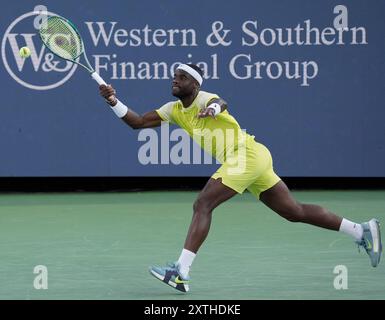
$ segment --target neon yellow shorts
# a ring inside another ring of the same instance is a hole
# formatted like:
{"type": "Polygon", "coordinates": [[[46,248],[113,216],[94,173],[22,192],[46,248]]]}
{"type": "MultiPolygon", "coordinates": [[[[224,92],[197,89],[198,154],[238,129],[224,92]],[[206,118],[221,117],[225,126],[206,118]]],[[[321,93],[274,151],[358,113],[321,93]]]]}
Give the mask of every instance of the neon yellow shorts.
{"type": "Polygon", "coordinates": [[[273,169],[273,163],[270,151],[262,144],[258,143],[253,139],[247,139],[246,147],[239,148],[230,156],[226,160],[217,171],[213,174],[212,178],[215,179],[221,178],[223,184],[241,194],[247,189],[259,200],[260,193],[272,187],[281,180],[278,175],[277,176],[273,169]]]}

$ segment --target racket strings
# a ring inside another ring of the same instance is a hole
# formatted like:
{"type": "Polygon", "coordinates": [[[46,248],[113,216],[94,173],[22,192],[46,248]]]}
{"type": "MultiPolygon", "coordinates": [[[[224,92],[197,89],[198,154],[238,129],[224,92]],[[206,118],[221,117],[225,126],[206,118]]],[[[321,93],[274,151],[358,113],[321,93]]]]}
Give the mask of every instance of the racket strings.
{"type": "Polygon", "coordinates": [[[39,32],[42,40],[47,46],[50,50],[60,57],[69,60],[74,61],[80,56],[83,51],[83,46],[82,41],[76,30],[69,22],[62,18],[54,16],[47,19],[48,20],[44,23],[39,32]]]}

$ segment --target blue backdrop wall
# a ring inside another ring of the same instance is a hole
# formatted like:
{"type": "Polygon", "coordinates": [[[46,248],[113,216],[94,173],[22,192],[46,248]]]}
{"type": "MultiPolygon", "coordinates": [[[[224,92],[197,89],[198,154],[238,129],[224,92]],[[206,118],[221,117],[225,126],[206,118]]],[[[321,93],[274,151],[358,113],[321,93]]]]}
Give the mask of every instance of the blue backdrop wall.
{"type": "Polygon", "coordinates": [[[98,95],[97,85],[84,70],[55,58],[43,46],[37,34],[43,8],[72,20],[77,26],[84,39],[90,62],[103,77],[116,88],[120,99],[139,113],[152,110],[171,100],[171,81],[175,62],[196,62],[206,71],[202,90],[217,93],[228,102],[230,111],[245,129],[272,150],[276,172],[282,176],[385,177],[385,39],[384,0],[365,1],[296,0],[286,1],[170,1],[70,1],[15,1],[3,7],[0,16],[1,44],[0,173],[1,177],[26,176],[210,176],[218,164],[191,164],[192,156],[172,157],[172,148],[187,142],[183,137],[165,144],[167,137],[180,134],[174,127],[141,132],[132,130],[117,118],[98,95]],[[156,161],[149,162],[144,149],[150,146],[158,146],[156,161]],[[17,56],[19,48],[26,45],[33,51],[31,57],[24,60],[17,56]]]}

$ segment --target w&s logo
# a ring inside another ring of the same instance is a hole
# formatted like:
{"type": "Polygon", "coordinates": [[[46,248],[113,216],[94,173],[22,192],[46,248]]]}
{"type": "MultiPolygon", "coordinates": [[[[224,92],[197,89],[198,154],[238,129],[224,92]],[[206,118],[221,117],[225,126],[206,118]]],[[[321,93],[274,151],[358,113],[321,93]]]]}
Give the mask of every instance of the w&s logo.
{"type": "Polygon", "coordinates": [[[61,59],[57,57],[47,49],[45,47],[40,39],[38,31],[44,18],[48,15],[57,15],[51,12],[46,12],[38,11],[36,7],[32,12],[26,13],[15,19],[8,27],[4,34],[1,45],[1,54],[4,66],[11,77],[21,85],[34,90],[47,90],[55,88],[65,83],[70,78],[77,68],[77,65],[61,59]],[[31,56],[25,59],[20,57],[19,52],[20,48],[26,46],[31,50],[31,56]]]}

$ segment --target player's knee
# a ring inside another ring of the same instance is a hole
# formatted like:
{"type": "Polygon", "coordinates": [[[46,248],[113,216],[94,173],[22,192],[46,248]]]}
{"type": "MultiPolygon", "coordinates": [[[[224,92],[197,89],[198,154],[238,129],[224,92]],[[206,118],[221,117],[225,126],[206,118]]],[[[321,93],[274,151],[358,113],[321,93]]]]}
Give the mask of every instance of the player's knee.
{"type": "Polygon", "coordinates": [[[304,219],[304,213],[302,204],[298,203],[297,204],[288,206],[284,208],[279,212],[282,217],[291,222],[302,222],[304,219]]]}
{"type": "Polygon", "coordinates": [[[193,207],[194,213],[204,214],[208,213],[207,214],[211,212],[209,202],[201,198],[199,198],[194,202],[193,207]]]}

